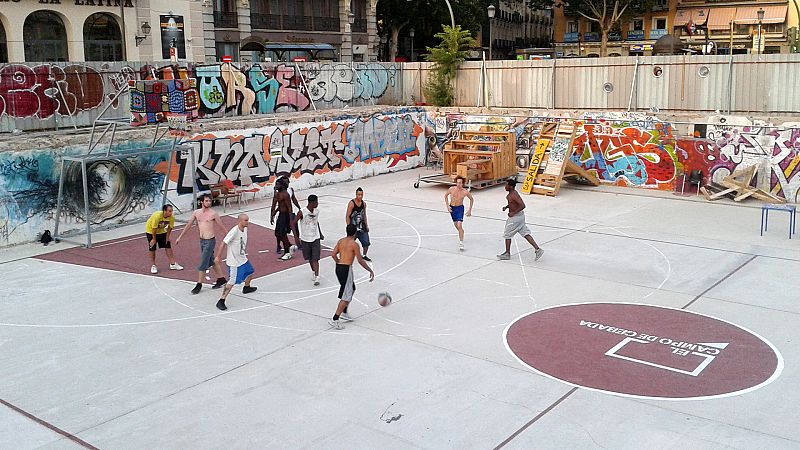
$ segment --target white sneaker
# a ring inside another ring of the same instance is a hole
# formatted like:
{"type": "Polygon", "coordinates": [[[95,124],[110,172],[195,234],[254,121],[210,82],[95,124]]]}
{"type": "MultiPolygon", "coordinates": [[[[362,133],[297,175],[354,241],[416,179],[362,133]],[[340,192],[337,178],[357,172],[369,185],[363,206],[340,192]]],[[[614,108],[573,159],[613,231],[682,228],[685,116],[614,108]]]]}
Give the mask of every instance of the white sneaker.
{"type": "Polygon", "coordinates": [[[313,282],[315,286],[318,286],[320,283],[319,276],[314,276],[313,278],[313,282]]]}
{"type": "Polygon", "coordinates": [[[342,313],[340,316],[340,320],[342,320],[346,322],[350,322],[354,320],[353,319],[348,313],[342,313]]]}
{"type": "Polygon", "coordinates": [[[158,273],[158,269],[156,265],[152,265],[150,270],[151,274],[156,274],[158,273]]]}
{"type": "Polygon", "coordinates": [[[459,244],[459,250],[464,252],[465,248],[463,241],[462,240],[459,244]]]}
{"type": "Polygon", "coordinates": [[[542,256],[544,252],[545,251],[541,248],[535,250],[535,261],[538,261],[542,256]]]}
{"type": "Polygon", "coordinates": [[[344,327],[339,320],[335,320],[329,319],[328,322],[328,324],[332,327],[337,330],[341,330],[345,328],[344,327]]]}
{"type": "Polygon", "coordinates": [[[175,264],[170,264],[170,270],[182,270],[185,268],[177,263],[173,263],[175,264]]]}
{"type": "Polygon", "coordinates": [[[290,260],[292,258],[292,254],[290,253],[286,253],[279,259],[286,261],[286,260],[290,260]]]}

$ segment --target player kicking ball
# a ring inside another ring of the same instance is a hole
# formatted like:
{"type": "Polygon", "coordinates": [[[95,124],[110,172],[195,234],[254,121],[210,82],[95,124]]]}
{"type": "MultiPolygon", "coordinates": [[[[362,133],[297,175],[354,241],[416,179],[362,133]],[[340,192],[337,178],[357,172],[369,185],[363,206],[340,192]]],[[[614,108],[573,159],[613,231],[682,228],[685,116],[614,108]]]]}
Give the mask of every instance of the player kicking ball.
{"type": "Polygon", "coordinates": [[[335,272],[340,285],[338,297],[339,301],[336,311],[332,319],[327,322],[335,329],[340,330],[344,328],[340,320],[349,321],[353,321],[347,312],[348,305],[352,299],[356,289],[352,267],[353,262],[357,259],[358,263],[370,273],[370,282],[374,281],[374,273],[362,256],[360,247],[356,240],[357,229],[355,225],[349,224],[346,228],[347,237],[340,239],[334,247],[332,257],[336,264],[335,272]]]}

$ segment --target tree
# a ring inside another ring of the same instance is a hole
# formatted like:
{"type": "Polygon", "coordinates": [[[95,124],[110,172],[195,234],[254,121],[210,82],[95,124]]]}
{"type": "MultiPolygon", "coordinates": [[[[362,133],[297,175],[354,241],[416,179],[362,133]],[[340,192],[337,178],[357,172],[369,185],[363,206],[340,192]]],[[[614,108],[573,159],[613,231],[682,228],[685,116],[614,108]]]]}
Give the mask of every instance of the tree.
{"type": "Polygon", "coordinates": [[[571,0],[567,1],[559,0],[528,0],[527,4],[529,8],[536,10],[547,8],[563,8],[564,16],[580,16],[591,22],[597,23],[599,27],[601,36],[600,57],[607,56],[608,35],[613,30],[619,28],[621,21],[635,14],[641,14],[651,11],[656,0],[571,0]]]}
{"type": "Polygon", "coordinates": [[[436,38],[440,39],[440,43],[435,47],[427,47],[429,54],[425,56],[427,61],[434,63],[432,74],[424,88],[426,98],[435,106],[451,106],[454,99],[454,90],[452,83],[455,78],[457,70],[466,57],[469,50],[477,44],[468,30],[462,30],[458,24],[455,28],[445,25],[442,32],[435,34],[436,38]]]}
{"type": "MultiPolygon", "coordinates": [[[[424,42],[430,39],[432,35],[440,30],[442,25],[451,24],[450,15],[444,0],[379,0],[376,9],[376,14],[381,34],[386,33],[389,41],[389,61],[394,61],[397,55],[399,36],[404,29],[412,27],[417,31],[418,42],[424,42]]],[[[486,8],[492,0],[450,0],[453,10],[456,22],[464,30],[471,30],[475,33],[483,25],[487,23],[486,8]]]]}

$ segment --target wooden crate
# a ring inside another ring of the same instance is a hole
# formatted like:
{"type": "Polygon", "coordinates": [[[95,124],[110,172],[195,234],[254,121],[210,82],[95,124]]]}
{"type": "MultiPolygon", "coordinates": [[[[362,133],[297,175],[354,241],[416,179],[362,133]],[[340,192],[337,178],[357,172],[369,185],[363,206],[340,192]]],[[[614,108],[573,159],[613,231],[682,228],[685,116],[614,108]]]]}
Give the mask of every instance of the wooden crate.
{"type": "Polygon", "coordinates": [[[448,142],[445,147],[444,154],[444,173],[454,178],[460,174],[470,180],[489,180],[512,177],[516,175],[515,154],[516,143],[514,134],[510,132],[471,132],[461,131],[457,139],[448,142]]]}

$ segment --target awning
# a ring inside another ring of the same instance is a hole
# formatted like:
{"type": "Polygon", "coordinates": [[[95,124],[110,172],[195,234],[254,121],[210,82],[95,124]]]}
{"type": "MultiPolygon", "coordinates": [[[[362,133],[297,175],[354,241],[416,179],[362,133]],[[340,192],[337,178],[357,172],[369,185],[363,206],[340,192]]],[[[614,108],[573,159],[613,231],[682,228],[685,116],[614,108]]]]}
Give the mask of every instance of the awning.
{"type": "Polygon", "coordinates": [[[733,7],[727,8],[713,8],[711,9],[707,25],[709,30],[729,30],[731,22],[735,19],[737,8],[733,7]]]}
{"type": "Polygon", "coordinates": [[[324,43],[286,43],[270,42],[265,44],[265,48],[267,51],[274,50],[288,51],[295,50],[318,51],[330,50],[333,51],[337,49],[333,45],[324,43]]]}
{"type": "Polygon", "coordinates": [[[761,6],[741,7],[737,8],[735,20],[737,24],[758,24],[758,9],[764,9],[764,17],[761,23],[764,24],[775,24],[784,23],[786,20],[788,5],[774,5],[772,6],[761,6]]]}
{"type": "Polygon", "coordinates": [[[705,25],[708,19],[709,13],[709,8],[697,8],[695,9],[681,9],[677,10],[675,18],[673,22],[673,27],[686,26],[690,20],[696,25],[705,25]]]}

